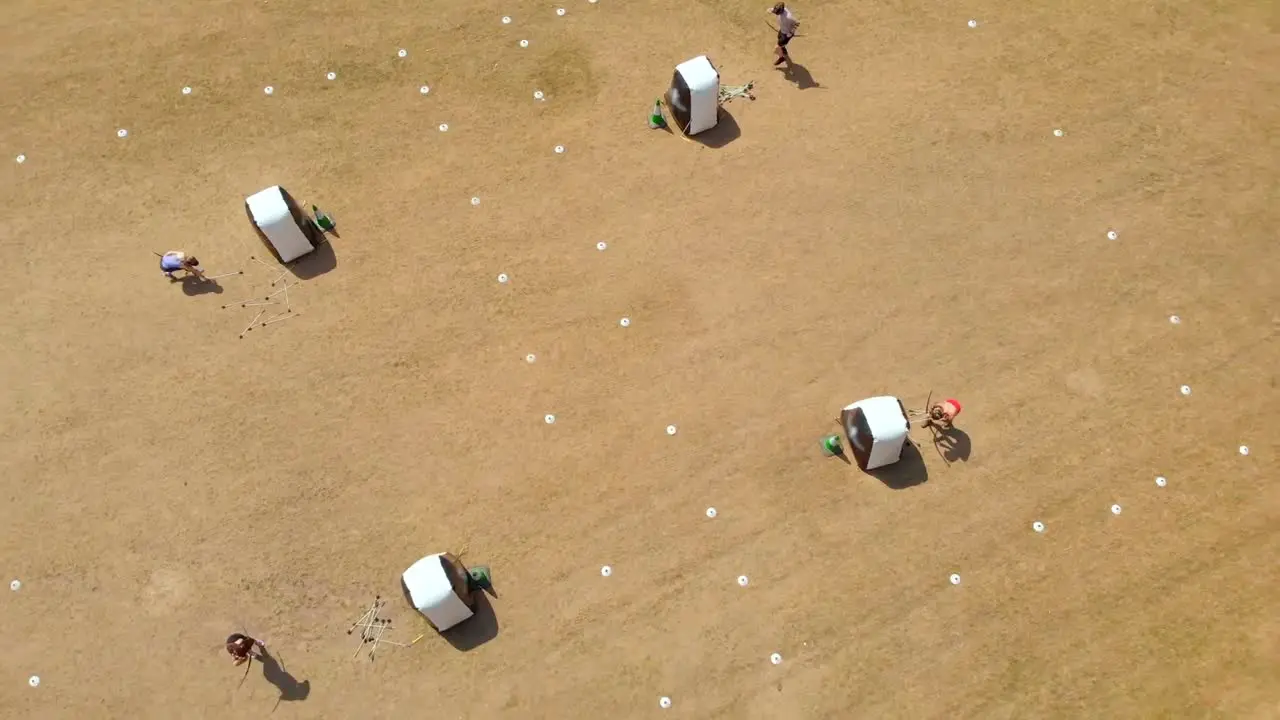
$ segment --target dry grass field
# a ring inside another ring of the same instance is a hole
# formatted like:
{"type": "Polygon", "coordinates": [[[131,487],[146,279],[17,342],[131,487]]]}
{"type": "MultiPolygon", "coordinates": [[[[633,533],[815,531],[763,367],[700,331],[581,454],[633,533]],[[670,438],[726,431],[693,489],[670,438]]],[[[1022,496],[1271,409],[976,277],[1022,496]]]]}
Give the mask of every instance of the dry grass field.
{"type": "Polygon", "coordinates": [[[23,585],[0,601],[0,716],[15,718],[977,718],[1274,718],[1280,716],[1280,443],[1270,422],[1280,373],[1280,13],[1259,0],[798,2],[793,73],[773,70],[765,3],[677,3],[537,2],[4,0],[0,23],[0,288],[7,309],[0,321],[0,567],[23,585]],[[376,594],[392,597],[393,638],[404,643],[429,628],[399,595],[398,574],[421,555],[447,550],[492,567],[498,596],[473,648],[437,636],[354,661],[347,628],[376,594]],[[882,480],[819,453],[841,405],[885,392],[918,407],[930,393],[962,399],[964,443],[948,461],[915,429],[922,453],[882,480]],[[329,254],[299,264],[290,320],[239,336],[254,311],[220,307],[262,293],[272,278],[243,209],[244,197],[276,183],[338,218],[329,254]],[[727,104],[721,127],[698,142],[644,126],[676,63],[707,52],[728,85],[756,81],[756,100],[727,104]],[[165,281],[151,252],[180,247],[214,272],[246,271],[208,288],[165,281]],[[221,645],[237,629],[264,638],[283,665],[241,679],[221,645]]]}

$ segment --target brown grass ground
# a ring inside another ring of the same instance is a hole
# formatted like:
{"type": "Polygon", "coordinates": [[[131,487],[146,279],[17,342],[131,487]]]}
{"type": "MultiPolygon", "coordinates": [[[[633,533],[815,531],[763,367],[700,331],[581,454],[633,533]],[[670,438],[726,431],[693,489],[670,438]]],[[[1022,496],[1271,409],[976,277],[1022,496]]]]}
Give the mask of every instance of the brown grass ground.
{"type": "Polygon", "coordinates": [[[1269,409],[1277,403],[1280,44],[1274,7],[1246,0],[955,4],[897,0],[798,5],[804,28],[792,51],[811,79],[771,71],[763,6],[722,3],[568,3],[566,17],[535,2],[105,2],[8,0],[0,30],[3,61],[0,285],[3,289],[0,549],[5,573],[26,583],[1,609],[0,704],[6,717],[220,717],[271,713],[277,692],[256,670],[241,689],[220,642],[239,627],[266,638],[309,694],[275,709],[277,717],[631,718],[661,713],[687,718],[1084,717],[1276,717],[1280,712],[1280,497],[1269,409]],[[401,641],[424,626],[397,598],[397,574],[420,555],[450,548],[495,568],[497,637],[466,653],[435,636],[371,663],[351,660],[346,628],[376,592],[392,596],[401,641]],[[927,483],[895,490],[817,452],[841,404],[886,391],[918,405],[930,390],[962,398],[971,457],[948,467],[926,446],[927,483]],[[249,311],[219,309],[265,286],[241,199],[275,182],[337,215],[336,266],[292,291],[298,318],[236,340],[249,311]],[[718,149],[644,129],[644,113],[677,62],[708,51],[728,84],[757,80],[759,99],[727,108],[741,135],[718,149]],[[189,295],[159,278],[152,250],[195,251],[212,271],[246,268],[217,294],[189,295]]]}

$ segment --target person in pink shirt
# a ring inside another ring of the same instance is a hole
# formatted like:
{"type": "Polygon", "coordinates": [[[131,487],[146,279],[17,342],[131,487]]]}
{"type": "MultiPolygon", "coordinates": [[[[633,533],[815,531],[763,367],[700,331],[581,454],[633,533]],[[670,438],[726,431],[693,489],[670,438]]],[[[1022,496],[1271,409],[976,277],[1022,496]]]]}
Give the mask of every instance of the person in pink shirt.
{"type": "Polygon", "coordinates": [[[940,403],[935,404],[930,408],[928,416],[920,426],[926,428],[933,426],[941,430],[949,429],[953,424],[955,417],[961,412],[962,407],[958,400],[952,399],[947,399],[940,403]]]}
{"type": "Polygon", "coordinates": [[[794,36],[800,23],[786,6],[784,2],[777,2],[768,12],[776,16],[778,21],[777,44],[775,51],[775,60],[773,64],[777,66],[785,62],[790,66],[791,61],[787,45],[794,36]]]}

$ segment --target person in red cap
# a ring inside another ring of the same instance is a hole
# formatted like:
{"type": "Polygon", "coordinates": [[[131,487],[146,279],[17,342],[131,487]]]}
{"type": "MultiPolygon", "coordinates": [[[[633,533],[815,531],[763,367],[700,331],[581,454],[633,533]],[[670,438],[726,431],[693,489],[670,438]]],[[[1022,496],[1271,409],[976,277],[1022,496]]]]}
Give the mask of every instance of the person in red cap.
{"type": "Polygon", "coordinates": [[[961,412],[962,407],[958,400],[952,399],[947,399],[942,402],[933,405],[930,409],[927,417],[922,423],[922,428],[936,427],[940,430],[945,430],[952,427],[955,417],[961,412]]]}

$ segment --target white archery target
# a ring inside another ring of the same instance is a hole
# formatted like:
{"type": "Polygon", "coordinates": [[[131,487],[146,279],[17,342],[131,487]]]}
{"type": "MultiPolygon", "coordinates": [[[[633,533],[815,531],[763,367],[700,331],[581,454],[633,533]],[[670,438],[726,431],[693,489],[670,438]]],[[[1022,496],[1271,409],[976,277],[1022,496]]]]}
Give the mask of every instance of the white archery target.
{"type": "Polygon", "coordinates": [[[183,95],[190,95],[192,91],[192,88],[188,86],[184,86],[181,91],[183,95]]]}
{"type": "Polygon", "coordinates": [[[274,91],[273,86],[266,86],[263,91],[267,96],[273,95],[274,91]]]}
{"type": "Polygon", "coordinates": [[[337,76],[336,73],[331,71],[326,74],[326,79],[331,81],[336,79],[337,76]]]}
{"type": "Polygon", "coordinates": [[[425,95],[429,94],[431,88],[427,85],[422,85],[419,89],[420,94],[425,95]]]}
{"type": "Polygon", "coordinates": [[[18,164],[23,164],[26,160],[25,154],[18,154],[15,159],[18,164]]]}
{"type": "Polygon", "coordinates": [[[501,284],[506,284],[509,280],[508,275],[504,273],[500,273],[497,277],[497,281],[501,284]]]}
{"type": "Polygon", "coordinates": [[[28,682],[30,686],[34,688],[39,686],[41,681],[39,676],[34,675],[29,678],[28,682]]]}
{"type": "Polygon", "coordinates": [[[510,24],[512,20],[513,19],[509,16],[503,16],[501,20],[502,24],[510,24]]]}
{"type": "Polygon", "coordinates": [[[608,565],[603,565],[599,573],[604,577],[609,577],[612,573],[612,568],[608,565]]]}
{"type": "Polygon", "coordinates": [[[1163,476],[1157,476],[1155,479],[1155,484],[1159,487],[1166,487],[1167,483],[1167,479],[1163,476]]]}
{"type": "Polygon", "coordinates": [[[601,241],[596,244],[596,249],[599,251],[603,251],[607,249],[607,243],[601,241]]]}
{"type": "Polygon", "coordinates": [[[532,353],[525,355],[525,359],[527,363],[532,364],[536,362],[536,355],[532,353]]]}
{"type": "Polygon", "coordinates": [[[737,583],[742,587],[747,587],[749,584],[749,578],[745,575],[740,575],[737,579],[737,583]]]}
{"type": "Polygon", "coordinates": [[[624,317],[619,321],[620,326],[625,328],[630,326],[631,322],[629,318],[624,317]]]}
{"type": "Polygon", "coordinates": [[[968,27],[972,28],[976,28],[978,25],[978,21],[972,19],[968,21],[968,27]]]}
{"type": "Polygon", "coordinates": [[[1114,515],[1120,515],[1122,512],[1122,507],[1118,504],[1113,504],[1110,508],[1111,513],[1114,515]]]}
{"type": "Polygon", "coordinates": [[[1055,137],[1062,137],[1064,133],[1063,134],[1063,130],[1059,129],[1054,129],[1053,133],[1055,137]]]}
{"type": "Polygon", "coordinates": [[[563,154],[565,151],[565,147],[562,145],[556,145],[553,151],[557,154],[563,154]]]}
{"type": "Polygon", "coordinates": [[[519,46],[522,48],[527,48],[529,45],[529,41],[525,39],[523,39],[519,41],[519,46]]]}
{"type": "Polygon", "coordinates": [[[669,709],[672,705],[672,700],[668,697],[664,696],[659,699],[659,706],[663,709],[669,709]]]}
{"type": "Polygon", "coordinates": [[[541,90],[536,90],[532,93],[535,100],[543,100],[545,96],[541,90]]]}
{"type": "Polygon", "coordinates": [[[770,660],[771,664],[776,665],[781,664],[782,660],[781,654],[775,652],[770,655],[770,660]]]}
{"type": "Polygon", "coordinates": [[[117,136],[120,138],[126,138],[128,135],[128,130],[123,128],[117,130],[117,136]]]}
{"type": "Polygon", "coordinates": [[[446,123],[442,123],[438,126],[438,130],[441,132],[447,132],[449,128],[448,124],[446,123]]]}
{"type": "Polygon", "coordinates": [[[677,427],[674,425],[668,425],[666,428],[666,433],[669,435],[675,435],[677,432],[677,427]]]}
{"type": "Polygon", "coordinates": [[[1238,448],[1240,455],[1245,456],[1249,455],[1250,451],[1248,446],[1242,445],[1238,448]]]}
{"type": "Polygon", "coordinates": [[[546,414],[544,417],[544,422],[548,425],[556,423],[556,419],[554,414],[546,414]]]}
{"type": "Polygon", "coordinates": [[[1172,315],[1168,318],[1170,323],[1176,325],[1181,323],[1181,318],[1177,315],[1172,315]]]}
{"type": "Polygon", "coordinates": [[[403,58],[407,57],[407,53],[408,54],[406,49],[399,49],[397,54],[399,58],[403,58]]]}
{"type": "Polygon", "coordinates": [[[1180,388],[1180,393],[1185,396],[1189,396],[1192,392],[1191,386],[1187,385],[1182,385],[1180,388]]]}
{"type": "Polygon", "coordinates": [[[718,515],[717,510],[713,507],[708,507],[705,512],[707,518],[713,519],[718,515]]]}
{"type": "Polygon", "coordinates": [[[1039,521],[1035,521],[1032,525],[1032,529],[1037,533],[1042,533],[1045,531],[1045,527],[1044,523],[1039,521]]]}
{"type": "Polygon", "coordinates": [[[556,13],[559,16],[564,16],[566,12],[567,11],[563,8],[557,8],[556,13]]]}
{"type": "Polygon", "coordinates": [[[959,585],[961,582],[961,575],[952,573],[949,577],[949,582],[953,585],[959,585]]]}
{"type": "Polygon", "coordinates": [[[1112,240],[1116,240],[1118,237],[1118,233],[1113,230],[1109,230],[1106,234],[1108,239],[1112,240]]]}
{"type": "Polygon", "coordinates": [[[470,202],[473,206],[477,206],[479,205],[481,201],[479,197],[477,196],[473,196],[470,201],[470,202]]]}
{"type": "Polygon", "coordinates": [[[17,592],[21,589],[22,585],[21,581],[16,579],[11,581],[10,586],[11,591],[17,592]]]}

